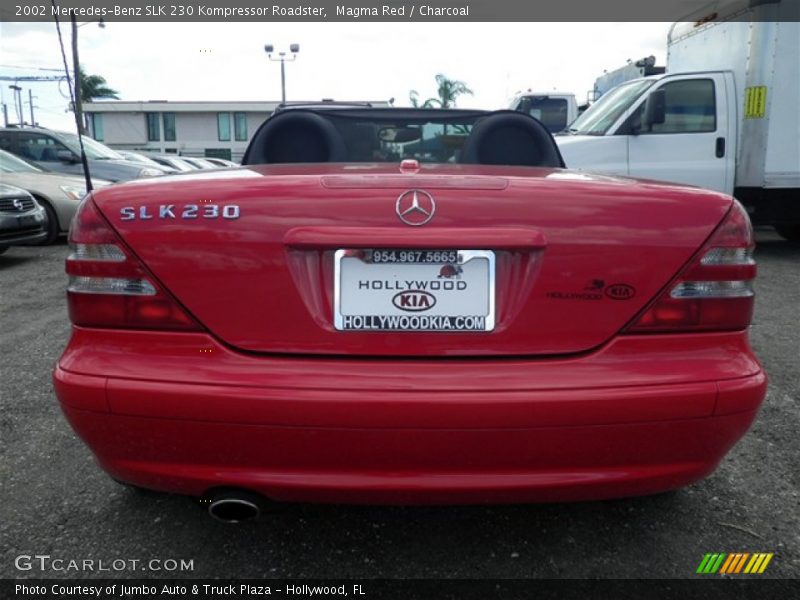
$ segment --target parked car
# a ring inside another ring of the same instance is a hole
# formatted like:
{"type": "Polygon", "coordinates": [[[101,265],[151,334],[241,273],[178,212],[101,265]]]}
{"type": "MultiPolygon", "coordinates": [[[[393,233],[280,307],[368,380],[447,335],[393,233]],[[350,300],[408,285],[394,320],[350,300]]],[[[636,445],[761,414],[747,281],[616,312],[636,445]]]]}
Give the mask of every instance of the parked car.
{"type": "Polygon", "coordinates": [[[125,159],[155,167],[161,169],[170,174],[178,173],[178,170],[168,166],[160,164],[148,156],[141,153],[124,150],[114,150],[125,159]]]}
{"type": "Polygon", "coordinates": [[[205,157],[204,160],[218,167],[228,168],[239,167],[240,165],[232,161],[224,159],[218,158],[209,157],[205,157]]]}
{"type": "Polygon", "coordinates": [[[197,170],[200,167],[197,167],[184,160],[176,155],[152,155],[151,159],[164,167],[173,169],[179,172],[189,172],[197,170]]]}
{"type": "MultiPolygon", "coordinates": [[[[20,128],[8,127],[0,129],[0,148],[52,171],[83,176],[83,171],[79,140],[76,134],[40,128],[20,128]]],[[[92,177],[114,182],[145,177],[152,177],[166,174],[165,169],[126,160],[114,150],[86,136],[82,136],[83,144],[92,177]]]]}
{"type": "Polygon", "coordinates": [[[45,229],[46,217],[44,210],[31,195],[23,189],[4,183],[0,183],[0,254],[4,253],[12,245],[20,245],[40,243],[48,235],[45,229]]]}
{"type": "Polygon", "coordinates": [[[212,516],[232,522],[255,516],[269,500],[365,503],[468,503],[584,500],[657,493],[705,478],[751,425],[766,392],[766,377],[747,340],[754,299],[753,233],[746,213],[735,199],[716,191],[566,170],[554,140],[542,123],[520,112],[425,109],[338,108],[331,111],[293,108],[273,115],[255,132],[239,169],[209,171],[127,183],[96,191],[82,203],[70,234],[77,251],[67,259],[69,314],[75,329],[54,371],[55,391],[69,422],[113,478],[136,486],[206,497],[212,516]]]}
{"type": "Polygon", "coordinates": [[[214,169],[219,167],[205,159],[196,157],[180,156],[181,160],[185,161],[199,169],[214,169]]]}
{"type": "MultiPolygon", "coordinates": [[[[0,149],[0,172],[3,182],[22,188],[33,195],[45,211],[47,219],[46,226],[47,236],[41,241],[45,243],[53,243],[61,233],[66,233],[79,204],[86,192],[84,178],[45,171],[33,164],[0,149]]],[[[94,179],[93,184],[98,187],[109,185],[107,181],[94,179]]]]}

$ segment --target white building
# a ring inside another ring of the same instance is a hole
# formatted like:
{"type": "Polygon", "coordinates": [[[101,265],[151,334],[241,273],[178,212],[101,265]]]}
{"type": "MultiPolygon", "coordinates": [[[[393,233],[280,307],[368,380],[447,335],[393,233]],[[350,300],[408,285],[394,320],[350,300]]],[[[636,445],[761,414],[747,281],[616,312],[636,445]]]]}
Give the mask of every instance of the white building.
{"type": "MultiPolygon", "coordinates": [[[[249,140],[261,124],[272,114],[279,102],[275,101],[259,102],[234,101],[230,102],[205,102],[199,101],[179,102],[157,101],[98,101],[83,104],[92,137],[113,148],[161,153],[174,153],[182,155],[201,157],[205,156],[224,158],[238,162],[246,150],[249,140]]],[[[388,106],[385,101],[369,103],[375,106],[388,106]]]]}

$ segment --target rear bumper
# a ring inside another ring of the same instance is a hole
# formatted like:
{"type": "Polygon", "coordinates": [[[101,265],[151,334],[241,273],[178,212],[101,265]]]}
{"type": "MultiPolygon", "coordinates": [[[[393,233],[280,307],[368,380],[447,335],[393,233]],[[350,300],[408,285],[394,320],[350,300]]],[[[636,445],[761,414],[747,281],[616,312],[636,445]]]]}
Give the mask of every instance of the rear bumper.
{"type": "Polygon", "coordinates": [[[651,493],[683,486],[709,474],[750,425],[765,394],[766,378],[748,348],[745,334],[622,337],[589,356],[542,360],[368,360],[252,357],[233,352],[204,335],[76,330],[54,373],[55,389],[68,420],[113,477],[145,487],[200,496],[215,487],[244,487],[278,500],[299,501],[402,503],[520,502],[594,499],[651,493]]]}

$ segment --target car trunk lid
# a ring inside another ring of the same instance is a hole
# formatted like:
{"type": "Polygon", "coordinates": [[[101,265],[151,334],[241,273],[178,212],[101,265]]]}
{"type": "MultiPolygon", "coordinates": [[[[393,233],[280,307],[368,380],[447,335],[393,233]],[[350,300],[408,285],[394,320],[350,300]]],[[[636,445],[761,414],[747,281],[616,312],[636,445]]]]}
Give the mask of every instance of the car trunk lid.
{"type": "Polygon", "coordinates": [[[698,189],[547,169],[442,165],[402,173],[393,165],[344,165],[266,166],[132,182],[94,193],[102,213],[151,272],[199,322],[222,341],[243,351],[268,353],[388,356],[466,356],[555,355],[584,352],[603,344],[623,329],[672,279],[714,230],[730,207],[731,198],[698,189]],[[445,260],[416,268],[397,264],[352,268],[357,261],[373,260],[372,251],[460,251],[476,260],[461,265],[445,260]],[[384,331],[376,320],[359,321],[360,329],[342,328],[341,309],[372,317],[390,314],[406,317],[404,331],[384,331]],[[492,318],[464,331],[444,326],[436,310],[461,314],[479,313],[492,303],[492,318]],[[401,219],[402,202],[412,203],[416,191],[418,203],[431,199],[435,206],[429,222],[409,225],[401,219]],[[387,285],[378,290],[341,289],[346,277],[387,285]],[[443,291],[445,283],[479,290],[480,298],[443,291]],[[414,331],[423,322],[437,331],[414,331]]]}

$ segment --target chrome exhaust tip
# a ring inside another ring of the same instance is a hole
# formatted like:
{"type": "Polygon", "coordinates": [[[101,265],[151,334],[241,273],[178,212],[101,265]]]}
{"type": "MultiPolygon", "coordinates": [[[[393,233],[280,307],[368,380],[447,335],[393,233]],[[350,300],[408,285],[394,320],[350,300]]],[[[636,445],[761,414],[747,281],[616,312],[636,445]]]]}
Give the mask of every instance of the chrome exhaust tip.
{"type": "Polygon", "coordinates": [[[241,491],[231,491],[219,492],[212,497],[208,510],[211,517],[219,521],[231,524],[240,523],[258,518],[263,511],[264,499],[257,494],[243,490],[241,491]]]}

